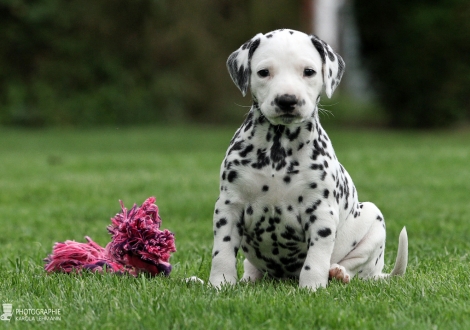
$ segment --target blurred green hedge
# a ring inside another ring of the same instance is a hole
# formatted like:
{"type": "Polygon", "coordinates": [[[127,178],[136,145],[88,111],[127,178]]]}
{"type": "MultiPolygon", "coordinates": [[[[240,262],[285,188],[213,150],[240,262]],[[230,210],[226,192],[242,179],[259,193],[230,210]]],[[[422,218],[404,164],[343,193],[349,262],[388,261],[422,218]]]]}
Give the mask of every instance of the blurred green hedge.
{"type": "Polygon", "coordinates": [[[435,127],[449,125],[459,121],[469,121],[470,114],[470,0],[403,0],[385,1],[354,0],[355,9],[362,45],[362,53],[369,68],[380,99],[388,114],[393,126],[402,127],[435,127]]]}
{"type": "MultiPolygon", "coordinates": [[[[0,0],[0,124],[30,126],[65,125],[118,125],[166,122],[228,122],[235,119],[239,122],[248,109],[236,105],[250,105],[249,99],[243,100],[228,75],[224,64],[228,55],[255,33],[285,27],[307,31],[310,25],[304,7],[307,1],[271,0],[98,0],[87,2],[76,0],[0,0]]],[[[400,127],[430,127],[447,125],[470,118],[470,2],[466,0],[398,0],[386,2],[355,0],[354,4],[362,40],[362,52],[371,72],[373,83],[393,125],[400,127]]]]}
{"type": "Polygon", "coordinates": [[[226,57],[256,32],[284,27],[302,29],[302,22],[299,18],[301,1],[277,0],[193,0],[96,0],[92,1],[70,0],[46,0],[42,1],[22,0],[0,0],[0,124],[31,126],[60,125],[94,125],[101,124],[116,125],[180,121],[225,122],[235,117],[240,118],[246,113],[246,108],[237,113],[234,99],[238,99],[238,90],[233,86],[225,67],[226,57]]]}

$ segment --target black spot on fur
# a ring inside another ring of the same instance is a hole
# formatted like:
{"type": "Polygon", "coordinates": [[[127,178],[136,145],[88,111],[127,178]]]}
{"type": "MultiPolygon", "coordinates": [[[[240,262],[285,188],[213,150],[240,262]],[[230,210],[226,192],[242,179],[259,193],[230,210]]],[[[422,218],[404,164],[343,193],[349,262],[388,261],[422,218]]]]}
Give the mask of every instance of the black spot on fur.
{"type": "Polygon", "coordinates": [[[280,125],[275,127],[275,135],[273,139],[273,144],[270,151],[270,158],[273,163],[277,163],[276,168],[278,171],[287,165],[285,160],[286,156],[286,150],[282,146],[280,142],[281,137],[285,129],[285,126],[280,125]]]}
{"type": "Polygon", "coordinates": [[[331,61],[334,62],[336,58],[332,52],[328,49],[327,50],[328,56],[331,61]]]}
{"type": "Polygon", "coordinates": [[[281,143],[275,143],[272,147],[271,149],[270,158],[272,162],[277,163],[278,163],[276,170],[280,170],[282,168],[286,165],[285,159],[286,155],[286,151],[285,150],[280,144],[281,143]]]}
{"type": "Polygon", "coordinates": [[[298,161],[291,161],[289,166],[287,170],[287,173],[290,174],[298,174],[299,172],[299,170],[296,170],[295,167],[300,165],[298,161]]]}
{"type": "Polygon", "coordinates": [[[252,165],[253,168],[261,169],[266,166],[270,164],[270,159],[266,154],[266,150],[264,149],[258,149],[257,152],[257,156],[256,163],[255,161],[252,165]]]}
{"type": "Polygon", "coordinates": [[[329,236],[330,234],[331,236],[331,229],[329,228],[326,228],[322,229],[318,231],[318,235],[324,238],[329,236]]]}
{"type": "Polygon", "coordinates": [[[313,170],[323,170],[323,165],[319,164],[315,164],[315,163],[313,164],[309,167],[313,170]]]}
{"type": "Polygon", "coordinates": [[[272,136],[270,132],[268,131],[267,135],[266,136],[266,140],[269,142],[271,140],[272,136]]]}
{"type": "Polygon", "coordinates": [[[230,171],[228,175],[228,177],[227,177],[229,182],[233,182],[237,177],[238,175],[236,171],[230,171]]]}
{"type": "Polygon", "coordinates": [[[229,155],[234,151],[241,150],[243,142],[244,141],[239,141],[235,143],[234,143],[230,149],[229,148],[228,155],[229,155]]]}
{"type": "Polygon", "coordinates": [[[326,60],[325,51],[324,47],[319,38],[313,35],[311,39],[314,46],[319,53],[323,64],[326,60]]]}
{"type": "Polygon", "coordinates": [[[291,258],[283,257],[281,258],[280,259],[281,263],[285,265],[288,265],[293,263],[294,262],[298,260],[295,258],[291,258]]]}
{"type": "Polygon", "coordinates": [[[244,128],[244,132],[246,132],[253,126],[253,122],[252,118],[253,116],[253,112],[250,111],[248,116],[246,120],[245,119],[244,128]]]}
{"type": "Polygon", "coordinates": [[[257,39],[251,42],[249,52],[248,57],[250,60],[252,56],[255,50],[256,50],[260,43],[260,39],[257,39]]]}
{"type": "Polygon", "coordinates": [[[315,150],[315,151],[319,152],[322,156],[325,156],[325,152],[324,148],[320,147],[317,140],[314,140],[313,142],[315,150]]]}
{"type": "Polygon", "coordinates": [[[325,199],[328,198],[329,194],[329,190],[327,189],[325,189],[323,195],[325,199]]]}
{"type": "Polygon", "coordinates": [[[216,221],[216,226],[217,228],[221,228],[223,226],[227,224],[227,219],[225,218],[221,218],[217,223],[216,221]]]}
{"type": "Polygon", "coordinates": [[[243,151],[239,152],[239,155],[243,158],[245,158],[252,150],[253,152],[254,146],[251,144],[247,146],[243,151]]]}
{"type": "Polygon", "coordinates": [[[295,272],[300,268],[302,267],[303,263],[299,262],[296,263],[292,264],[291,264],[285,267],[286,271],[291,272],[291,273],[295,272]]]}
{"type": "Polygon", "coordinates": [[[228,242],[231,241],[231,237],[229,236],[225,236],[223,239],[224,242],[228,242]]]}
{"type": "Polygon", "coordinates": [[[307,130],[311,132],[313,129],[313,124],[310,120],[306,125],[307,130]]]}
{"type": "Polygon", "coordinates": [[[269,190],[269,186],[265,185],[262,187],[262,191],[267,192],[269,190]]]}
{"type": "Polygon", "coordinates": [[[307,271],[309,271],[311,269],[310,266],[307,265],[303,268],[307,271]]]}
{"type": "Polygon", "coordinates": [[[290,133],[289,129],[286,133],[287,136],[290,141],[293,141],[298,138],[299,135],[301,131],[301,127],[298,127],[295,132],[290,133]]]}

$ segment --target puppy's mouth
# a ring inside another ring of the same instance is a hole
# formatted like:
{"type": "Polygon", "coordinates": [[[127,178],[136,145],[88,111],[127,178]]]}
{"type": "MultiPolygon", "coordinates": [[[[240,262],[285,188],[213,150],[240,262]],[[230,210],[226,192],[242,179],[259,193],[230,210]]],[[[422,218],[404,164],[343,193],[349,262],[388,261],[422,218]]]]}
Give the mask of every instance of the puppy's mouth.
{"type": "Polygon", "coordinates": [[[282,123],[286,124],[290,124],[291,123],[297,119],[301,118],[300,117],[296,115],[290,114],[284,114],[277,117],[282,121],[282,123]]]}

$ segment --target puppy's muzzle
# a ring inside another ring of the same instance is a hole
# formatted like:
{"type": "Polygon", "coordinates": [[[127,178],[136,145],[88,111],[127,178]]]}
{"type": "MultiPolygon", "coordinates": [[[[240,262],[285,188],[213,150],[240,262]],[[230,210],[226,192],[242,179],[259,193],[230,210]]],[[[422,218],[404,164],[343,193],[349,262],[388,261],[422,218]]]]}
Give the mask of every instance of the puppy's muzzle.
{"type": "Polygon", "coordinates": [[[292,114],[294,111],[298,103],[298,99],[295,95],[283,94],[284,95],[277,96],[274,100],[275,105],[285,114],[292,114]]]}

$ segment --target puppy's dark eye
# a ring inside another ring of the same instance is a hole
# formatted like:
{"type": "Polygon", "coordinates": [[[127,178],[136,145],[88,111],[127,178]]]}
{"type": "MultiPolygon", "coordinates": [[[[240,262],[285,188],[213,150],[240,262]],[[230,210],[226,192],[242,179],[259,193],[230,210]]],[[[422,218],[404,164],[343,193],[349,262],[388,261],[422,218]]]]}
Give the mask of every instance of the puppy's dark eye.
{"type": "Polygon", "coordinates": [[[264,78],[269,76],[270,74],[269,70],[267,69],[263,69],[261,70],[260,70],[257,72],[258,76],[264,78]]]}
{"type": "Polygon", "coordinates": [[[312,69],[308,68],[304,69],[304,76],[309,77],[311,77],[315,75],[316,73],[316,71],[312,69]]]}

